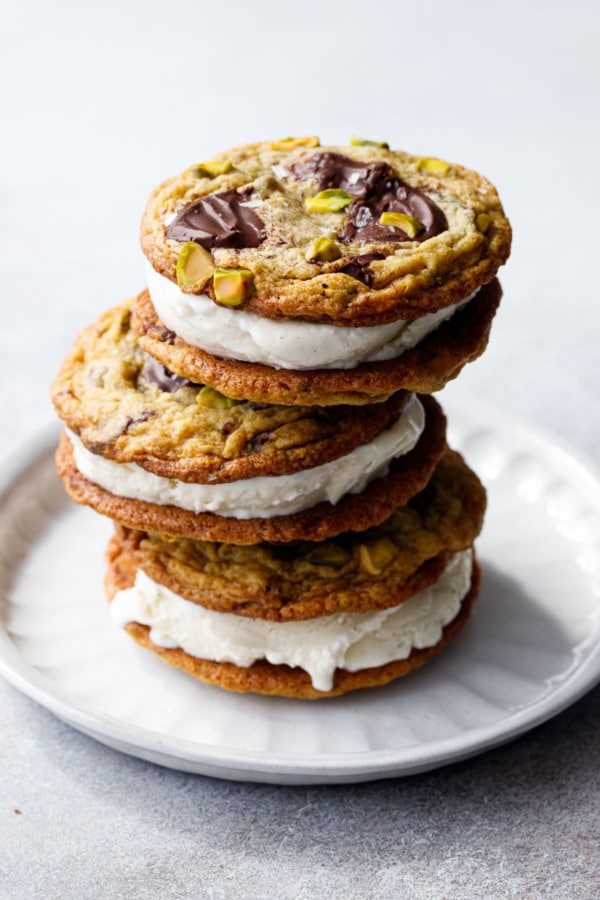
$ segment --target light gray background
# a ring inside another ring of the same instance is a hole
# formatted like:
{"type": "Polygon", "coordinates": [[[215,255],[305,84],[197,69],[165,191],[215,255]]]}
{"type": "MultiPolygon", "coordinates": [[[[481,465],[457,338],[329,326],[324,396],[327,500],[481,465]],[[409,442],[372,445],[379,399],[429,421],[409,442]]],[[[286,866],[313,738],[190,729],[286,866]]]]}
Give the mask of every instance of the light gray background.
{"type": "MultiPolygon", "coordinates": [[[[143,261],[136,238],[141,212],[151,187],[188,164],[234,144],[263,138],[319,133],[323,142],[347,142],[352,133],[388,141],[413,152],[439,156],[477,168],[498,186],[515,231],[514,252],[502,278],[505,296],[486,355],[461,375],[460,386],[549,427],[596,460],[600,457],[598,417],[600,316],[597,280],[600,164],[598,101],[600,14],[597,2],[377,2],[188,2],[5,2],[0,4],[0,349],[4,384],[0,397],[0,456],[25,444],[52,416],[47,387],[78,329],[143,285],[143,261]]],[[[592,898],[599,895],[598,688],[569,710],[512,744],[445,770],[401,780],[337,788],[280,788],[226,783],[172,772],[120,755],[78,734],[2,682],[0,686],[0,898],[374,897],[391,898],[592,898]]]]}

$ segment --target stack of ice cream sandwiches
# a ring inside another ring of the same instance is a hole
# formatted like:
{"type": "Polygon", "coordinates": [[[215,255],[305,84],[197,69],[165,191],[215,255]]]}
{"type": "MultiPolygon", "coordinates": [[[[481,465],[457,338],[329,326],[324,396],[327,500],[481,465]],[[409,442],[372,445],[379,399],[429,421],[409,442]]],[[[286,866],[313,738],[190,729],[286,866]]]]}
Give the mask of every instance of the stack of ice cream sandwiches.
{"type": "Polygon", "coordinates": [[[349,146],[324,147],[313,137],[245,145],[194,165],[154,190],[142,218],[141,241],[148,262],[146,291],[104,314],[78,337],[53,386],[53,404],[66,425],[57,454],[58,468],[70,497],[115,520],[115,531],[108,548],[106,586],[112,617],[140,644],[197,678],[228,689],[313,699],[384,684],[417,668],[438,653],[468,620],[481,579],[472,545],[484,521],[485,492],[476,475],[446,443],[446,420],[432,395],[484,351],[501,294],[495,275],[510,252],[511,231],[494,187],[481,176],[458,165],[389,149],[387,145],[354,139],[349,146]]]}

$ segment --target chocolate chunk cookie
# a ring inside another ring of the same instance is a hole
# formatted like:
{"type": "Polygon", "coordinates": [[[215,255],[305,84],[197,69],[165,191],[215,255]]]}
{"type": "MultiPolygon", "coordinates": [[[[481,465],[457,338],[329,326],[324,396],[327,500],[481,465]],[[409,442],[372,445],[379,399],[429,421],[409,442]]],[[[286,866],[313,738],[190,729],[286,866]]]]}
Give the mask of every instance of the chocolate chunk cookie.
{"type": "Polygon", "coordinates": [[[151,196],[141,223],[141,245],[153,268],[188,292],[205,294],[232,311],[241,307],[267,318],[296,319],[342,326],[375,325],[417,317],[463,300],[492,279],[510,253],[511,230],[494,187],[480,175],[461,166],[380,146],[321,147],[316,139],[267,142],[239,147],[196,165],[160,185],[151,196]]]}
{"type": "Polygon", "coordinates": [[[56,456],[58,471],[72,500],[89,506],[126,526],[148,532],[159,532],[206,541],[217,541],[245,545],[263,542],[283,543],[298,540],[323,541],[348,530],[363,531],[381,522],[425,487],[438,461],[446,449],[445,418],[438,404],[433,398],[425,396],[421,398],[426,415],[424,429],[414,449],[390,462],[388,474],[370,481],[359,493],[346,493],[337,503],[321,502],[307,509],[287,515],[275,515],[269,518],[235,518],[207,512],[194,512],[187,509],[119,496],[91,481],[79,472],[75,462],[72,443],[66,435],[62,436],[56,456]]]}
{"type": "Polygon", "coordinates": [[[115,553],[130,559],[134,568],[143,570],[151,579],[189,601],[217,611],[277,621],[301,620],[341,612],[362,612],[394,606],[435,581],[444,569],[449,554],[470,547],[481,529],[485,507],[485,492],[479,480],[457,453],[449,451],[440,459],[426,488],[379,525],[361,533],[346,532],[325,543],[296,542],[290,545],[262,544],[247,546],[173,538],[116,526],[115,553]]]}
{"type": "MultiPolygon", "coordinates": [[[[436,657],[460,631],[468,620],[479,591],[481,574],[473,553],[473,564],[469,588],[460,605],[457,613],[440,631],[439,638],[429,646],[412,648],[406,658],[400,658],[381,665],[363,667],[352,671],[340,667],[334,671],[330,688],[316,687],[310,674],[302,667],[274,663],[261,658],[247,666],[237,665],[231,662],[200,658],[178,647],[159,646],[151,638],[151,631],[148,626],[133,620],[125,624],[126,631],[139,645],[154,652],[165,662],[204,682],[235,692],[247,692],[300,699],[323,699],[338,696],[355,690],[385,685],[416,670],[436,657]]],[[[133,586],[136,576],[136,569],[131,557],[120,553],[118,541],[112,541],[108,551],[109,567],[105,583],[108,598],[112,602],[120,592],[133,586]]]]}
{"type": "Polygon", "coordinates": [[[82,331],[53,385],[52,396],[58,414],[91,452],[123,464],[134,463],[157,475],[195,483],[223,483],[260,476],[293,473],[337,459],[372,440],[397,420],[412,395],[399,391],[386,402],[360,407],[342,404],[334,407],[269,405],[251,400],[230,398],[194,378],[179,377],[141,349],[131,325],[131,301],[103,314],[95,324],[82,331]]]}

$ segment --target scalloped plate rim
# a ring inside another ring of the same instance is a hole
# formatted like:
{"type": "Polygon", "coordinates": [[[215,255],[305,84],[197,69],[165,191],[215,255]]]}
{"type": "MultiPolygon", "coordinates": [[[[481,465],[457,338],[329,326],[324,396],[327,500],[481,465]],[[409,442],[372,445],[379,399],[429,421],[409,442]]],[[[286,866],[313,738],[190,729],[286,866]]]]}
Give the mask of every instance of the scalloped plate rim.
{"type": "MultiPolygon", "coordinates": [[[[392,750],[350,751],[346,753],[296,754],[249,750],[240,751],[222,746],[216,747],[195,741],[167,736],[142,726],[130,724],[110,715],[89,711],[58,688],[47,689],[46,679],[32,667],[20,661],[12,664],[0,655],[0,672],[15,687],[65,722],[109,747],[166,767],[197,774],[207,774],[225,779],[287,784],[355,782],[414,774],[464,760],[510,741],[550,719],[580,699],[600,681],[600,647],[596,647],[581,666],[553,692],[544,698],[511,714],[507,720],[468,730],[469,741],[465,744],[464,736],[445,738],[427,746],[416,744],[392,750]],[[591,671],[582,678],[582,672],[591,667],[591,671]],[[571,689],[574,679],[578,689],[571,689]]],[[[0,654],[4,653],[7,642],[18,658],[18,651],[2,629],[0,633],[0,654]]]]}
{"type": "MultiPolygon", "coordinates": [[[[394,749],[311,754],[298,754],[238,749],[169,736],[142,726],[130,724],[117,717],[89,710],[71,697],[24,660],[0,621],[0,672],[12,685],[71,726],[108,746],[135,757],[178,770],[228,779],[287,784],[358,782],[418,773],[463,760],[507,742],[550,719],[578,700],[600,681],[600,644],[593,647],[558,687],[539,699],[493,723],[470,729],[460,735],[394,749]]],[[[495,419],[511,426],[555,455],[559,455],[571,465],[576,464],[578,477],[583,477],[600,497],[600,468],[580,450],[549,429],[496,407],[470,393],[444,397],[444,407],[452,427],[452,407],[458,403],[481,409],[486,420],[492,413],[495,419]]],[[[14,480],[54,451],[60,426],[50,422],[34,435],[24,448],[17,449],[4,460],[0,476],[0,498],[10,491],[14,480]]]]}

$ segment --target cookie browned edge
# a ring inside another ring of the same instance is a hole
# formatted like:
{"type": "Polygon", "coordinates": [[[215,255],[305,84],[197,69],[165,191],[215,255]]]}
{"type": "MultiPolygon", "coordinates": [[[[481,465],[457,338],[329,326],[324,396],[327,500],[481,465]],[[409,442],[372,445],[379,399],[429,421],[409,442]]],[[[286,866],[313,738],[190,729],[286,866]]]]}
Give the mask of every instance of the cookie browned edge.
{"type": "Polygon", "coordinates": [[[398,605],[436,582],[443,572],[453,551],[445,549],[423,562],[401,583],[389,587],[385,597],[372,598],[365,589],[357,597],[354,603],[348,602],[340,609],[334,598],[328,595],[303,603],[290,603],[278,608],[261,605],[258,601],[235,605],[226,603],[190,588],[182,590],[180,585],[169,581],[162,569],[152,566],[136,549],[137,541],[146,534],[117,524],[115,533],[111,539],[107,555],[110,565],[124,570],[143,571],[151,580],[173,592],[183,599],[213,611],[279,623],[304,620],[337,613],[360,613],[384,609],[398,605]]]}
{"type": "MultiPolygon", "coordinates": [[[[337,669],[334,675],[333,689],[323,692],[315,689],[307,672],[300,668],[271,664],[263,659],[246,668],[224,662],[220,663],[191,656],[181,649],[165,649],[154,644],[150,639],[148,627],[134,622],[128,623],[125,628],[128,633],[140,646],[153,651],[166,663],[182,670],[197,679],[230,691],[245,693],[254,693],[300,699],[323,699],[335,697],[355,690],[382,686],[419,668],[439,654],[443,649],[461,630],[469,618],[480,588],[481,572],[473,550],[473,567],[470,590],[462,603],[458,614],[443,630],[440,640],[433,647],[413,650],[408,658],[353,672],[337,669]]],[[[107,576],[106,587],[110,601],[117,591],[131,585],[114,573],[107,576]]]]}
{"type": "Polygon", "coordinates": [[[306,371],[273,368],[264,364],[221,359],[188,344],[165,327],[157,316],[147,290],[140,293],[136,300],[132,317],[132,326],[143,349],[175,373],[192,381],[209,385],[230,398],[289,405],[310,405],[365,404],[386,400],[395,391],[402,390],[430,393],[440,390],[459,374],[464,365],[480,356],[487,346],[492,323],[502,296],[501,284],[495,279],[480,289],[477,295],[413,348],[390,360],[363,363],[351,369],[321,369],[306,371]]]}
{"type": "Polygon", "coordinates": [[[346,494],[335,506],[325,501],[309,509],[293,514],[266,518],[237,519],[219,516],[213,513],[195,513],[172,506],[162,506],[144,501],[119,497],[91,482],[80,473],[75,465],[72,445],[66,434],[62,435],[56,456],[57,469],[71,498],[76,502],[86,505],[124,525],[141,530],[177,535],[207,541],[220,541],[247,546],[262,542],[285,543],[295,540],[321,541],[345,531],[362,531],[383,521],[395,508],[405,505],[409,499],[425,487],[438,461],[446,449],[446,419],[438,403],[431,397],[421,397],[426,413],[425,428],[418,442],[410,452],[391,461],[389,475],[370,482],[360,494],[346,494]]]}

